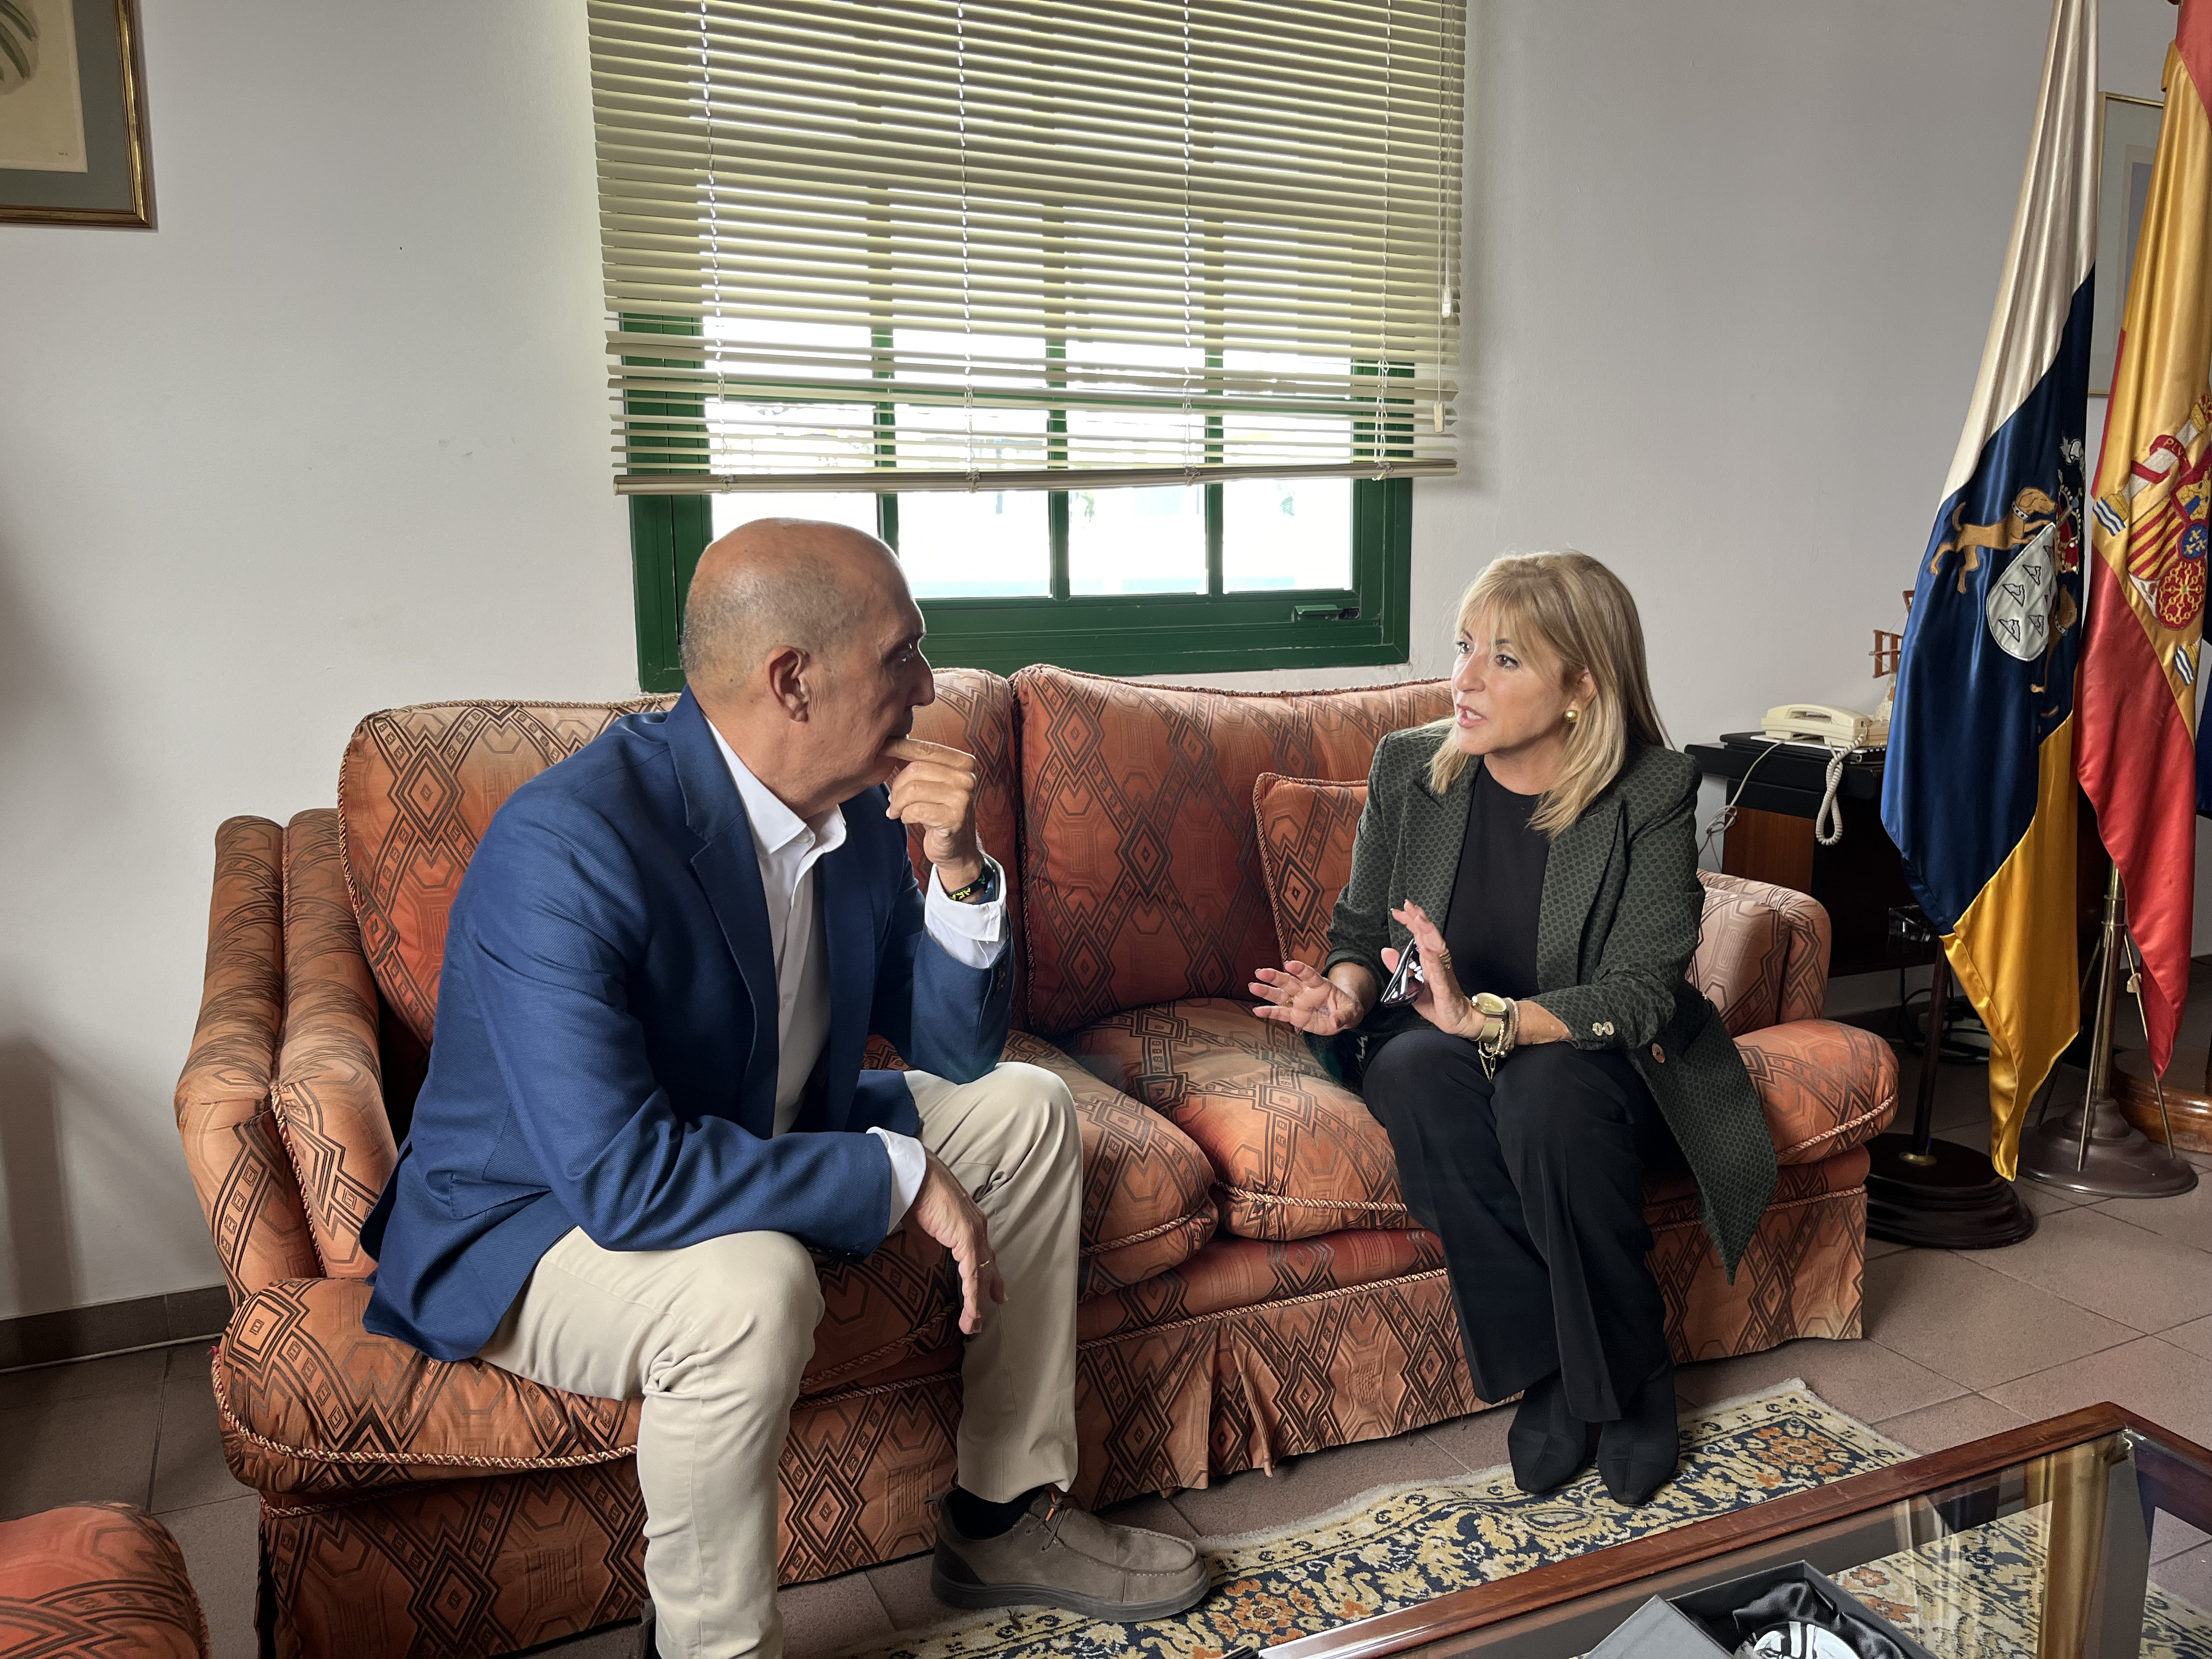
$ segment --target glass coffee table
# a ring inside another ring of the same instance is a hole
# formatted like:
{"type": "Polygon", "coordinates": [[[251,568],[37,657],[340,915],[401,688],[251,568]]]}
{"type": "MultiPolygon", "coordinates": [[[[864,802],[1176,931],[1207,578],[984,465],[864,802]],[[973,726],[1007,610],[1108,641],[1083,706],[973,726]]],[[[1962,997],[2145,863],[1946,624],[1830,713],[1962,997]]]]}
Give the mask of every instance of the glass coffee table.
{"type": "Polygon", "coordinates": [[[2212,1453],[2116,1406],[2106,1404],[1435,1598],[1420,1605],[1262,1650],[1263,1659],[1376,1659],[1386,1654],[1495,1656],[1495,1659],[1569,1659],[1590,1652],[1651,1596],[1671,1597],[1787,1563],[1805,1560],[1942,1659],[2136,1659],[2136,1655],[2212,1656],[2212,1618],[2158,1588],[2148,1542],[2157,1513],[2212,1533],[2212,1453]]]}

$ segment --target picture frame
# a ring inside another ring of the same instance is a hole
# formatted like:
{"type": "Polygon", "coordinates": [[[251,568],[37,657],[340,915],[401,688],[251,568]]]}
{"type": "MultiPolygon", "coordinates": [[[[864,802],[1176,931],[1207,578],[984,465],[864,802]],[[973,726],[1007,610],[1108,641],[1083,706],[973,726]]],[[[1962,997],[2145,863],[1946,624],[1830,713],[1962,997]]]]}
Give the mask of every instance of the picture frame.
{"type": "Polygon", "coordinates": [[[153,228],[153,200],[137,0],[0,0],[0,222],[153,228]]]}
{"type": "Polygon", "coordinates": [[[2116,366],[2117,349],[2136,247],[2164,111],[2163,100],[2107,92],[2099,96],[2099,201],[2094,270],[2097,273],[2088,371],[2090,396],[2108,397],[2116,366]]]}

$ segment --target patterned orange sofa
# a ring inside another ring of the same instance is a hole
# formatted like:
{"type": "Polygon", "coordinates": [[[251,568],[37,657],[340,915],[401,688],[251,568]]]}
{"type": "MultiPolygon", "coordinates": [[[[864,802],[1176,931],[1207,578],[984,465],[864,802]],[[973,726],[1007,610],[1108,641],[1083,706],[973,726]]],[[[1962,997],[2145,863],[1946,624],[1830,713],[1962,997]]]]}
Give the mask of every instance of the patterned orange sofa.
{"type": "MultiPolygon", "coordinates": [[[[1362,781],[1378,737],[1443,711],[1439,684],[1320,693],[1241,694],[1153,687],[1037,667],[1013,678],[944,670],[917,732],[979,757],[982,835],[1006,866],[1024,972],[1009,1053],[1066,1077],[1082,1113],[1085,1159],[1079,1389],[1085,1503],[1173,1490],[1322,1447],[1393,1434],[1475,1409],[1435,1241],[1407,1224],[1384,1135],[1296,1039],[1243,1012],[1249,969],[1279,957],[1279,926],[1314,927],[1349,854],[1348,791],[1321,788],[1269,832],[1279,893],[1271,900],[1253,798],[1262,777],[1362,781]]],[[[631,1615],[641,1594],[641,1510],[631,1465],[635,1407],[549,1391],[474,1362],[441,1364],[361,1328],[370,1270],[358,1231],[391,1167],[424,1068],[448,907],[485,823],[512,790],[649,700],[606,704],[449,703],[381,712],[360,723],[343,758],[337,807],[220,827],[204,1006],[175,1103],[188,1160],[237,1305],[213,1367],[226,1450],[235,1474],[262,1493],[259,1617],[264,1648],[276,1654],[503,1653],[631,1615]]],[[[1732,1286],[1712,1258],[1686,1182],[1655,1182],[1650,1206],[1677,1354],[1705,1358],[1859,1330],[1867,1140],[1894,1111],[1895,1061],[1884,1042],[1819,1019],[1828,954],[1826,913],[1801,895],[1712,878],[1697,980],[1721,1006],[1758,1079],[1784,1166],[1781,1187],[1732,1286]]],[[[781,1466],[781,1574],[808,1580],[918,1551],[930,1537],[925,1496],[950,1480],[959,1394],[951,1266],[939,1247],[902,1233],[866,1261],[825,1272],[826,1311],[781,1466]]]]}

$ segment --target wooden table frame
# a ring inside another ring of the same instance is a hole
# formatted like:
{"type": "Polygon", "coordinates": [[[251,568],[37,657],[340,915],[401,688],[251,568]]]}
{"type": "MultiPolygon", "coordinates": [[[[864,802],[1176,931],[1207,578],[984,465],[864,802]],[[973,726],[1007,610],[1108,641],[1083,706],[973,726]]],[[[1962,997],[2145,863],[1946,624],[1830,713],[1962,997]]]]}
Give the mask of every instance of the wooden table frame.
{"type": "Polygon", "coordinates": [[[2007,1468],[2121,1431],[2133,1430],[2148,1438],[2136,1448],[2137,1478],[2146,1504],[2201,1526],[2212,1520],[2212,1453],[2108,1401],[2022,1428],[1542,1566],[1495,1582],[1451,1592],[1417,1606],[1261,1650],[1264,1659],[1370,1659],[1449,1642],[1455,1650],[1471,1644],[1456,1639],[1659,1574],[1672,1574],[1718,1557],[1872,1516],[1899,1502],[1998,1473],[2007,1468]]]}

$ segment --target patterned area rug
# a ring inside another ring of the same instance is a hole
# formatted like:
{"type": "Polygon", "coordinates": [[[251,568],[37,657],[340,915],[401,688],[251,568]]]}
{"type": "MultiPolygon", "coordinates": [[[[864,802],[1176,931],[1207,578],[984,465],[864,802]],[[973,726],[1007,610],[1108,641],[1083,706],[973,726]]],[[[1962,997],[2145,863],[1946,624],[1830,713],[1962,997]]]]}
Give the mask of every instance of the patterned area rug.
{"type": "MultiPolygon", "coordinates": [[[[1448,1592],[1887,1465],[1913,1454],[1825,1403],[1797,1381],[1683,1419],[1683,1472],[1652,1504],[1632,1511],[1612,1503],[1594,1474],[1540,1499],[1520,1493],[1504,1467],[1476,1476],[1381,1487],[1287,1532],[1206,1540],[1213,1592],[1189,1614],[1141,1626],[1104,1623],[1050,1609],[1018,1609],[966,1619],[873,1650],[872,1659],[1213,1659],[1240,1646],[1263,1647],[1419,1603],[1448,1592]]],[[[2032,1511],[1875,1562],[1840,1577],[1852,1592],[1938,1652],[1971,1659],[2031,1653],[2042,1539],[2032,1511]]],[[[2146,1659],[2212,1659],[2212,1616],[2154,1587],[2144,1624],[2146,1659]]]]}

